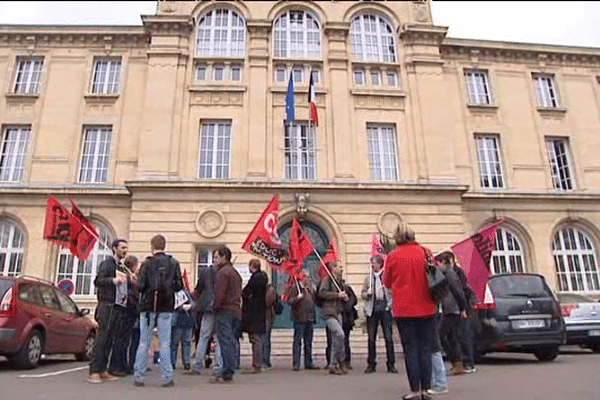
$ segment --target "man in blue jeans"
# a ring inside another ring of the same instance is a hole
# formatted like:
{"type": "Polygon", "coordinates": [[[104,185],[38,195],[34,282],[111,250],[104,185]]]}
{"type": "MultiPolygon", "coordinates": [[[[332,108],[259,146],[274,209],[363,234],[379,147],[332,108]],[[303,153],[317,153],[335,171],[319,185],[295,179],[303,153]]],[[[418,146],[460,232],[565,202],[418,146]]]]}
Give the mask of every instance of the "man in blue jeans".
{"type": "Polygon", "coordinates": [[[291,316],[293,323],[294,330],[293,345],[293,371],[299,371],[300,367],[302,343],[304,343],[304,365],[305,369],[316,369],[313,363],[312,354],[312,346],[314,326],[316,319],[316,310],[315,303],[316,289],[315,285],[311,283],[309,275],[302,272],[297,278],[299,282],[289,287],[288,300],[291,306],[291,316]]]}
{"type": "Polygon", "coordinates": [[[232,382],[238,358],[237,352],[239,347],[238,330],[240,326],[241,316],[241,305],[242,279],[239,273],[231,264],[231,252],[228,247],[223,246],[218,249],[216,255],[216,263],[218,270],[216,277],[215,294],[213,309],[215,316],[215,320],[218,340],[221,348],[222,364],[220,374],[213,376],[210,383],[228,383],[232,382]]]}
{"type": "Polygon", "coordinates": [[[166,241],[163,235],[155,235],[151,241],[151,250],[153,255],[143,262],[140,271],[139,285],[140,293],[140,340],[136,356],[136,361],[134,367],[134,386],[144,386],[148,367],[148,352],[153,328],[157,326],[160,345],[161,369],[162,387],[174,387],[173,372],[170,354],[171,328],[175,299],[175,293],[183,289],[183,283],[181,271],[178,260],[169,255],[165,254],[166,241]]]}

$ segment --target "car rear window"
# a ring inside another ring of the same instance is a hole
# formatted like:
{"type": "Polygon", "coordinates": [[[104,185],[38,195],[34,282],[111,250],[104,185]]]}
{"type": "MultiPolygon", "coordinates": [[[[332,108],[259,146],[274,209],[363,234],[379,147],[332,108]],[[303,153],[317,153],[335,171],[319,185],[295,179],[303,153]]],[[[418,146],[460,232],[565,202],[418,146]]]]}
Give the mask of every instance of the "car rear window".
{"type": "Polygon", "coordinates": [[[14,281],[15,280],[9,279],[0,279],[0,299],[2,299],[7,290],[13,285],[14,281]]]}
{"type": "Polygon", "coordinates": [[[552,293],[541,277],[536,276],[516,275],[507,275],[507,276],[492,277],[489,282],[490,288],[496,298],[511,298],[520,297],[533,298],[552,297],[552,293]]]}

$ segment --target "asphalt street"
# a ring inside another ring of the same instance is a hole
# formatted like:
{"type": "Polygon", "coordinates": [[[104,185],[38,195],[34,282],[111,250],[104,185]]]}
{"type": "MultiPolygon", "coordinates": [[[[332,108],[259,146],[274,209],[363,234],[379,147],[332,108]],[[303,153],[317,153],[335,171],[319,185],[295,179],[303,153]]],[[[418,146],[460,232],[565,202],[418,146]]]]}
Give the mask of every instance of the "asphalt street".
{"type": "MultiPolygon", "coordinates": [[[[325,370],[293,372],[291,368],[291,358],[285,357],[273,359],[274,369],[258,375],[248,374],[237,374],[233,384],[210,384],[208,375],[190,376],[181,374],[181,368],[175,371],[176,386],[171,388],[160,388],[159,368],[154,367],[144,388],[134,387],[131,377],[95,385],[86,382],[87,364],[73,361],[64,356],[43,360],[40,366],[33,370],[16,370],[4,359],[0,357],[0,400],[107,400],[120,399],[169,400],[173,399],[258,400],[274,399],[289,400],[347,400],[351,399],[372,400],[399,400],[408,390],[403,358],[400,353],[397,360],[398,374],[388,374],[385,370],[385,359],[379,359],[379,372],[372,374],[363,374],[366,363],[365,358],[354,358],[353,364],[354,369],[346,376],[334,376],[327,374],[325,370]]],[[[552,400],[556,399],[589,400],[600,400],[600,355],[574,346],[566,346],[555,361],[547,363],[539,363],[533,355],[498,353],[484,358],[475,373],[450,378],[450,392],[436,397],[442,400],[460,399],[465,400],[552,400]]],[[[244,368],[250,366],[250,358],[243,358],[242,363],[244,368]]],[[[316,357],[317,365],[323,365],[322,357],[316,357]]]]}

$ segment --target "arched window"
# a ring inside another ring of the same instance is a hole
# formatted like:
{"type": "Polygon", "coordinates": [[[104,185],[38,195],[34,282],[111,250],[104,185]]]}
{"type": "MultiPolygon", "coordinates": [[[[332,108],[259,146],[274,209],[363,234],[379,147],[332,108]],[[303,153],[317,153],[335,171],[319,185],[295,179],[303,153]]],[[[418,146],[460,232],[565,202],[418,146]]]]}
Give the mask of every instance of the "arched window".
{"type": "Polygon", "coordinates": [[[303,11],[290,11],[282,14],[274,23],[274,56],[283,58],[290,57],[321,57],[321,30],[318,21],[311,15],[303,11]]]}
{"type": "Polygon", "coordinates": [[[200,18],[198,25],[198,31],[196,53],[203,56],[244,56],[246,48],[245,42],[246,34],[246,26],[245,19],[236,12],[229,9],[219,9],[209,11],[200,18]]]}
{"type": "Polygon", "coordinates": [[[362,61],[389,62],[396,62],[396,48],[394,34],[391,26],[383,17],[376,15],[368,14],[364,14],[356,17],[352,20],[350,33],[351,39],[352,50],[355,60],[362,61]]]}
{"type": "Polygon", "coordinates": [[[600,290],[600,278],[596,260],[596,252],[592,241],[588,235],[583,231],[575,227],[568,226],[560,229],[554,236],[552,244],[552,252],[554,259],[560,291],[596,291],[600,290]]]}
{"type": "Polygon", "coordinates": [[[524,263],[524,258],[521,244],[516,235],[504,228],[498,228],[496,231],[496,238],[492,255],[492,269],[494,274],[511,273],[521,273],[525,272],[524,263]]]}
{"type": "Polygon", "coordinates": [[[25,238],[24,234],[16,224],[7,219],[2,219],[0,222],[0,275],[11,276],[19,276],[22,272],[23,257],[25,244],[25,238]]]}
{"type": "Polygon", "coordinates": [[[89,296],[95,294],[95,287],[93,283],[98,271],[98,267],[105,258],[112,255],[112,251],[110,248],[111,242],[115,239],[108,228],[102,224],[94,221],[94,225],[98,231],[100,240],[96,242],[95,246],[87,260],[81,260],[71,254],[69,250],[64,248],[59,252],[58,262],[57,283],[64,279],[68,279],[72,280],[75,286],[74,296],[89,296]]]}

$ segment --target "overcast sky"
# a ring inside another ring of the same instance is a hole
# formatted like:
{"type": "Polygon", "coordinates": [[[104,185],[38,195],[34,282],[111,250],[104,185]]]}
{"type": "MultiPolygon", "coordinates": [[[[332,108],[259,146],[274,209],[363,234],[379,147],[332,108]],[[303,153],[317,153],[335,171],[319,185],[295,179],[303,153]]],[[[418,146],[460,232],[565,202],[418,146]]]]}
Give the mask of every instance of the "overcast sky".
{"type": "MultiPolygon", "coordinates": [[[[600,47],[600,1],[434,1],[431,6],[435,25],[449,26],[449,37],[535,43],[596,47],[600,47]]],[[[154,14],[156,10],[156,1],[146,1],[132,2],[126,1],[0,1],[0,24],[53,24],[110,25],[141,25],[140,14],[154,14]]]]}

